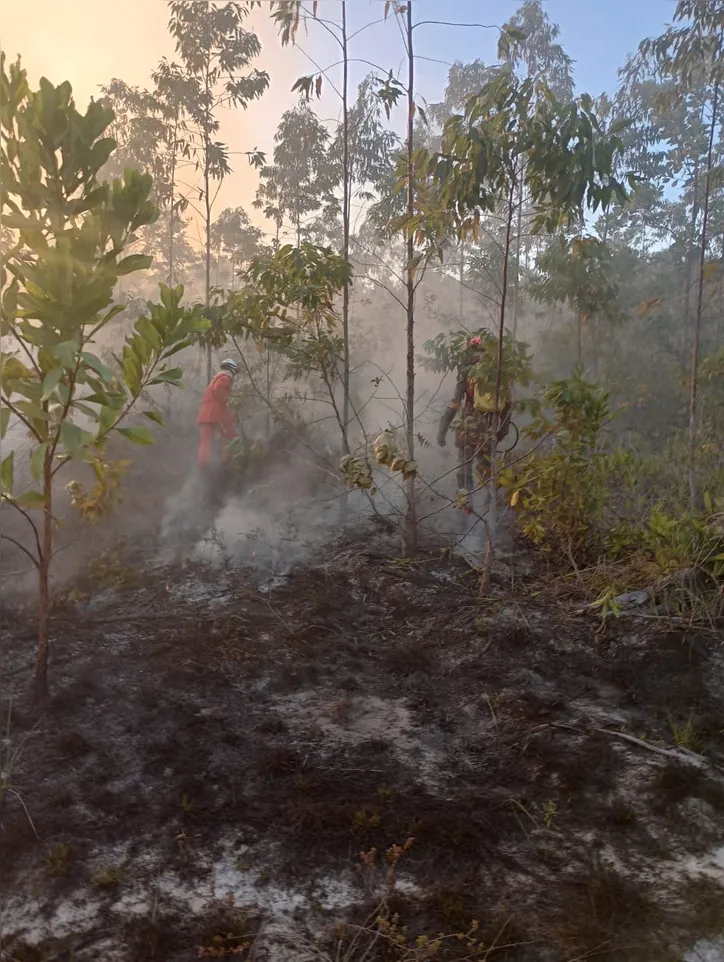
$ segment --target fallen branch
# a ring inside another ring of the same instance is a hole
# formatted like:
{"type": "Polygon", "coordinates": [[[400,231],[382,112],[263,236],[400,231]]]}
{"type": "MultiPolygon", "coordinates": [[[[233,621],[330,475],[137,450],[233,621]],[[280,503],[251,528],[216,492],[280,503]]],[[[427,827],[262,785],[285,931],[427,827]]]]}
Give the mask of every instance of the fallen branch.
{"type": "Polygon", "coordinates": [[[707,759],[700,755],[685,749],[666,749],[652,744],[629,734],[601,728],[594,728],[593,731],[623,740],[637,746],[665,757],[685,763],[701,769],[709,765],[707,759]]]}

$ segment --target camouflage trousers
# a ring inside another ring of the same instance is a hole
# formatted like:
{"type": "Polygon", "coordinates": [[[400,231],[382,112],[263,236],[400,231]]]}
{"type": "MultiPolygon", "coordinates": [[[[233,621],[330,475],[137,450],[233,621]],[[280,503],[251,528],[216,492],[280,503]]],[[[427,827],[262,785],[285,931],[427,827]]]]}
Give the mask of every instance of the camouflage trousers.
{"type": "Polygon", "coordinates": [[[492,466],[491,461],[491,439],[488,431],[461,427],[456,430],[456,446],[458,453],[458,466],[456,474],[458,488],[470,492],[485,481],[490,475],[492,466]]]}

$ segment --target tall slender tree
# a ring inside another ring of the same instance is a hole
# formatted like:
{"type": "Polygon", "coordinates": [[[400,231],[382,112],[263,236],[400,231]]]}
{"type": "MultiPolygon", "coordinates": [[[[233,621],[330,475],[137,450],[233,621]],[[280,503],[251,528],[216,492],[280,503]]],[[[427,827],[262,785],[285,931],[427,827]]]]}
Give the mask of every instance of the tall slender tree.
{"type": "MultiPolygon", "coordinates": [[[[250,2],[227,2],[218,6],[202,0],[170,0],[170,31],[176,42],[176,49],[181,61],[182,71],[193,92],[186,105],[197,132],[196,148],[201,173],[205,248],[205,304],[210,304],[211,281],[213,208],[221,183],[231,172],[227,146],[216,139],[220,129],[218,112],[221,107],[245,108],[254,100],[262,96],[269,84],[268,74],[250,66],[261,52],[261,44],[256,34],[243,26],[252,8],[250,2]]],[[[249,160],[261,167],[262,158],[257,151],[249,151],[249,160]]],[[[212,370],[210,345],[207,349],[207,374],[210,380],[212,370]]]]}
{"type": "MultiPolygon", "coordinates": [[[[643,41],[640,49],[643,55],[651,52],[676,84],[671,92],[674,103],[695,86],[704,87],[704,102],[701,119],[705,133],[705,151],[700,168],[695,170],[696,211],[701,210],[697,286],[693,322],[690,370],[688,475],[690,500],[693,508],[700,507],[701,500],[696,469],[698,425],[698,390],[702,317],[704,306],[704,283],[706,259],[709,241],[709,218],[715,148],[720,131],[722,88],[724,81],[724,3],[718,0],[678,0],[674,15],[674,23],[659,39],[643,41]]],[[[691,220],[697,224],[696,214],[691,220]]]]}
{"type": "Polygon", "coordinates": [[[254,206],[271,214],[280,230],[287,220],[292,228],[296,246],[309,237],[309,218],[334,203],[334,180],[328,157],[330,133],[308,104],[301,104],[283,114],[274,139],[273,163],[260,169],[260,182],[254,206]]]}

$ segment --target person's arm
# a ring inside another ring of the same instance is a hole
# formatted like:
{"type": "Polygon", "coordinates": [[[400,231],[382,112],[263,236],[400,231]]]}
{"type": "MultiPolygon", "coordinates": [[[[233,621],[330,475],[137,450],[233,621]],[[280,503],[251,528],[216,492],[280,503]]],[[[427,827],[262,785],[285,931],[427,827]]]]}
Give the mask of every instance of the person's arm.
{"type": "Polygon", "coordinates": [[[442,447],[445,445],[445,440],[447,432],[458,411],[465,394],[467,383],[467,378],[463,375],[458,380],[453,398],[440,419],[437,438],[438,445],[442,447]]]}

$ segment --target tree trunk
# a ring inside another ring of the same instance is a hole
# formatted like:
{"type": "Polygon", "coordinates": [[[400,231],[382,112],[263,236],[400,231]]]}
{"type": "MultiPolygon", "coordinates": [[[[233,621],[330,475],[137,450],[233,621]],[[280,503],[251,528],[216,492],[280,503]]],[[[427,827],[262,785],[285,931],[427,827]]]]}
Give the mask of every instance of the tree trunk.
{"type": "MultiPolygon", "coordinates": [[[[204,184],[205,204],[205,247],[205,304],[208,309],[210,302],[210,295],[211,255],[212,251],[211,244],[211,200],[209,191],[210,183],[208,155],[209,142],[206,136],[205,146],[204,184]]],[[[207,381],[210,382],[212,375],[212,349],[210,343],[206,350],[207,370],[207,381]]]]}
{"type": "Polygon", "coordinates": [[[581,368],[583,361],[583,321],[580,312],[577,316],[577,366],[581,368]]]}
{"type": "Polygon", "coordinates": [[[169,287],[173,287],[174,283],[175,229],[175,218],[176,214],[175,195],[175,178],[177,158],[176,159],[178,128],[178,115],[174,124],[171,169],[171,196],[169,226],[169,247],[168,254],[169,266],[168,279],[169,287]]]}
{"type": "Polygon", "coordinates": [[[517,337],[518,329],[519,305],[520,283],[521,250],[522,244],[522,220],[523,198],[524,187],[523,182],[523,162],[521,162],[521,172],[520,170],[521,181],[518,194],[517,211],[516,244],[515,269],[515,275],[513,283],[513,303],[512,332],[514,337],[517,337]]]}
{"type": "Polygon", "coordinates": [[[514,211],[515,183],[509,189],[504,255],[501,298],[498,333],[496,379],[492,437],[490,441],[490,455],[491,469],[489,501],[490,508],[489,513],[488,538],[480,587],[481,592],[487,590],[490,580],[496,545],[498,479],[497,436],[500,426],[500,410],[504,353],[505,322],[512,227],[514,211]]]}
{"type": "MultiPolygon", "coordinates": [[[[346,0],[342,0],[343,85],[342,90],[343,130],[343,255],[345,262],[349,265],[351,188],[349,164],[349,139],[348,90],[348,59],[346,5],[346,0]]],[[[342,443],[344,455],[349,454],[348,430],[350,414],[350,358],[349,329],[350,283],[346,279],[343,291],[343,413],[342,443]]],[[[346,496],[342,510],[346,512],[346,496]]]]}
{"type": "Polygon", "coordinates": [[[599,358],[598,333],[596,321],[592,318],[590,321],[590,337],[592,357],[592,369],[594,380],[598,381],[599,375],[599,358]]]}
{"type": "Polygon", "coordinates": [[[38,572],[38,633],[35,674],[33,688],[34,699],[40,706],[48,699],[48,675],[49,647],[48,626],[50,607],[49,573],[52,556],[53,539],[52,498],[53,481],[52,472],[52,454],[48,451],[45,458],[43,470],[43,492],[46,499],[43,516],[43,524],[41,544],[42,548],[39,559],[38,572]]]}
{"type": "Polygon", "coordinates": [[[714,87],[707,156],[706,176],[702,223],[696,312],[694,318],[694,322],[691,364],[691,376],[689,414],[689,486],[691,507],[695,509],[699,507],[699,495],[696,471],[697,411],[698,374],[701,322],[702,318],[705,263],[708,237],[708,224],[713,150],[716,126],[719,91],[719,84],[717,80],[714,87]]]}
{"type": "Polygon", "coordinates": [[[682,336],[682,365],[686,365],[686,360],[689,350],[689,332],[691,316],[691,293],[694,281],[694,271],[696,260],[694,249],[696,237],[696,226],[700,207],[698,195],[699,170],[697,164],[694,171],[694,194],[693,199],[689,246],[686,254],[685,273],[685,297],[684,322],[682,336]]]}
{"type": "MultiPolygon", "coordinates": [[[[208,309],[210,301],[211,247],[211,211],[212,203],[210,193],[210,140],[209,119],[211,87],[208,64],[207,63],[205,77],[205,108],[203,134],[204,166],[205,232],[205,304],[208,309]]],[[[212,379],[212,348],[209,343],[206,350],[207,382],[212,379]]]]}
{"type": "Polygon", "coordinates": [[[271,394],[271,354],[269,345],[267,343],[266,350],[266,437],[268,443],[271,439],[271,411],[272,407],[271,394]]]}
{"type": "Polygon", "coordinates": [[[464,242],[461,237],[460,242],[459,280],[459,323],[461,330],[464,326],[464,279],[465,263],[464,242]]]}
{"type": "MultiPolygon", "coordinates": [[[[415,440],[414,432],[415,382],[414,336],[415,330],[414,299],[414,275],[413,271],[414,245],[413,231],[409,222],[414,214],[414,202],[415,198],[413,160],[414,112],[414,62],[413,37],[412,0],[408,0],[406,13],[407,21],[408,87],[408,108],[406,153],[407,165],[407,196],[406,211],[408,220],[406,252],[407,256],[406,282],[407,296],[406,312],[407,320],[406,343],[407,347],[406,368],[406,415],[407,457],[414,460],[415,440]]],[[[404,552],[407,557],[414,557],[417,549],[417,528],[415,499],[416,495],[414,478],[410,478],[406,485],[407,505],[403,536],[404,552]]]]}

